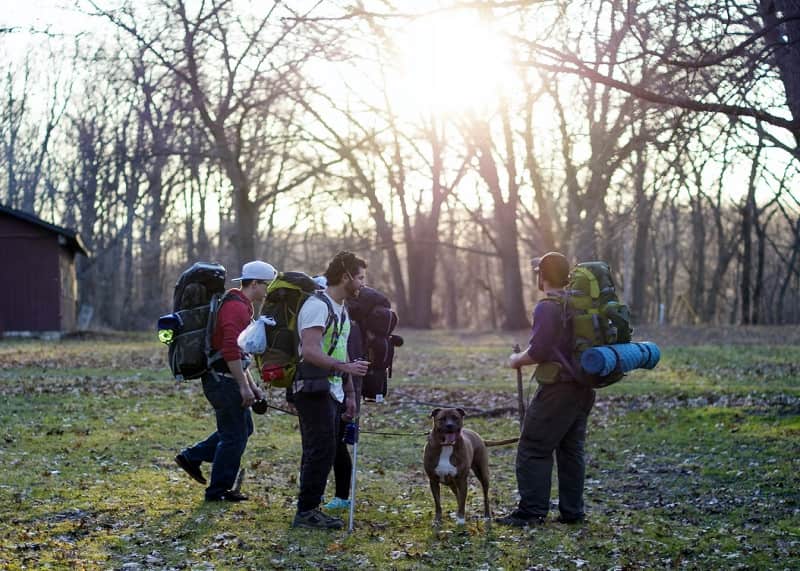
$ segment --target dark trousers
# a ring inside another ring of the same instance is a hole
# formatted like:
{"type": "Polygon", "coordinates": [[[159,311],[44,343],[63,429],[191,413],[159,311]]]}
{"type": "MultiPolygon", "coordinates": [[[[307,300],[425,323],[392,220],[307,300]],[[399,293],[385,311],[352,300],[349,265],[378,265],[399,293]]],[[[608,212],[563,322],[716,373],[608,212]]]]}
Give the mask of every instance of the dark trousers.
{"type": "Polygon", "coordinates": [[[347,423],[340,420],[338,427],[335,457],[333,468],[335,483],[335,496],[342,499],[349,499],[352,470],[352,460],[348,448],[343,439],[347,423]]]}
{"type": "Polygon", "coordinates": [[[315,509],[320,505],[336,453],[337,437],[337,429],[340,421],[339,404],[329,393],[306,393],[302,391],[294,395],[294,403],[299,415],[301,432],[302,452],[300,479],[300,487],[297,506],[297,511],[302,512],[315,509]]]}
{"type": "Polygon", "coordinates": [[[242,400],[236,380],[228,376],[207,374],[202,377],[203,389],[205,396],[214,409],[216,418],[217,430],[204,440],[183,451],[184,456],[192,463],[213,462],[210,481],[205,493],[206,499],[216,499],[232,488],[239,470],[241,460],[249,437],[253,432],[252,416],[249,408],[241,408],[242,400]]]}
{"type": "MultiPolygon", "coordinates": [[[[333,468],[335,483],[335,496],[342,499],[349,499],[352,471],[352,460],[348,448],[343,439],[347,423],[340,420],[337,435],[337,444],[334,464],[333,468]]],[[[362,377],[354,377],[353,380],[356,403],[357,413],[360,412],[361,389],[362,377]]],[[[340,415],[345,409],[344,404],[340,404],[340,415]]]]}
{"type": "Polygon", "coordinates": [[[558,470],[559,498],[559,510],[562,517],[570,519],[584,517],[583,491],[585,468],[584,447],[588,416],[595,399],[594,391],[575,382],[561,382],[540,386],[527,409],[517,452],[516,469],[518,488],[520,495],[519,510],[525,515],[531,517],[545,517],[549,509],[554,451],[558,470]]]}

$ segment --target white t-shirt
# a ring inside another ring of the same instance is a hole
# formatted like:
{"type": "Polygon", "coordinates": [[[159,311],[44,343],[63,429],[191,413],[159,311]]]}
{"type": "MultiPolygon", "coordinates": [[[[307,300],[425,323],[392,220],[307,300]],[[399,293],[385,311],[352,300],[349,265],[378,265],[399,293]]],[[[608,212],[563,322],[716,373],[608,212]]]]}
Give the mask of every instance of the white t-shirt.
{"type": "MultiPolygon", "coordinates": [[[[302,358],[302,330],[318,326],[324,330],[327,323],[329,311],[327,306],[324,301],[315,296],[311,296],[302,306],[298,315],[297,322],[297,330],[301,340],[298,349],[298,355],[302,358]]],[[[341,380],[340,378],[338,382],[331,382],[330,392],[334,399],[342,403],[344,399],[344,393],[341,380]]],[[[329,300],[340,325],[345,313],[345,306],[336,302],[326,292],[322,292],[329,300]]],[[[343,335],[338,342],[346,345],[347,341],[347,336],[343,335]]],[[[298,382],[295,390],[300,390],[303,385],[298,382]]],[[[323,338],[320,343],[321,349],[324,338],[324,331],[323,338]]]]}

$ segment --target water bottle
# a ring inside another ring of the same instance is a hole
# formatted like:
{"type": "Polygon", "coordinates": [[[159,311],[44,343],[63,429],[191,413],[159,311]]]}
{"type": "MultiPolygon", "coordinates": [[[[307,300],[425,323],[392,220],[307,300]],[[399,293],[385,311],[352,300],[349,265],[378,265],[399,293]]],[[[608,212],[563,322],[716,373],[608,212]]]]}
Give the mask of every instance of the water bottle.
{"type": "Polygon", "coordinates": [[[356,422],[352,421],[345,426],[343,440],[345,444],[354,445],[358,440],[358,426],[356,422]]]}

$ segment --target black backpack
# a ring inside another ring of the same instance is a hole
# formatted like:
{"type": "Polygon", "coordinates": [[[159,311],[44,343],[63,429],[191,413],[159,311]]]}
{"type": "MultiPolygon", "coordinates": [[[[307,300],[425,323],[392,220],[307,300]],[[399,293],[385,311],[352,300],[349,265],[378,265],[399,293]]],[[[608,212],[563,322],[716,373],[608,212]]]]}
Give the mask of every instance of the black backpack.
{"type": "Polygon", "coordinates": [[[168,345],[168,359],[170,370],[177,381],[201,378],[221,356],[218,352],[212,354],[211,341],[219,310],[224,302],[237,296],[225,293],[225,268],[220,264],[204,262],[197,262],[181,274],[175,285],[173,296],[173,313],[160,317],[158,321],[158,339],[168,345]]]}
{"type": "Polygon", "coordinates": [[[351,320],[351,337],[355,334],[361,341],[361,354],[349,354],[352,359],[361,358],[370,361],[370,367],[363,379],[362,394],[364,399],[380,401],[388,394],[388,380],[392,375],[392,367],[395,349],[403,344],[402,336],[392,334],[398,323],[398,317],[391,307],[391,302],[384,294],[367,286],[361,288],[358,297],[347,301],[348,312],[351,320]]]}

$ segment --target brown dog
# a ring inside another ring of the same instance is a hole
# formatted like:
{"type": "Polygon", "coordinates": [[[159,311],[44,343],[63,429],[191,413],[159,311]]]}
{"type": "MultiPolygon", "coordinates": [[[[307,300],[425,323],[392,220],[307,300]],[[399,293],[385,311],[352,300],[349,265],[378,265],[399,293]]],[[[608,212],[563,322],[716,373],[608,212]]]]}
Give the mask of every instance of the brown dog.
{"type": "Polygon", "coordinates": [[[468,487],[468,474],[471,469],[481,483],[484,500],[484,518],[491,518],[489,499],[489,472],[487,447],[516,442],[517,438],[487,443],[474,431],[463,428],[464,409],[458,408],[437,408],[432,411],[433,427],[424,450],[423,458],[425,471],[428,477],[435,505],[434,525],[441,524],[442,512],[440,494],[440,483],[448,485],[456,496],[458,505],[457,516],[457,523],[462,526],[465,522],[465,509],[468,487]]]}

